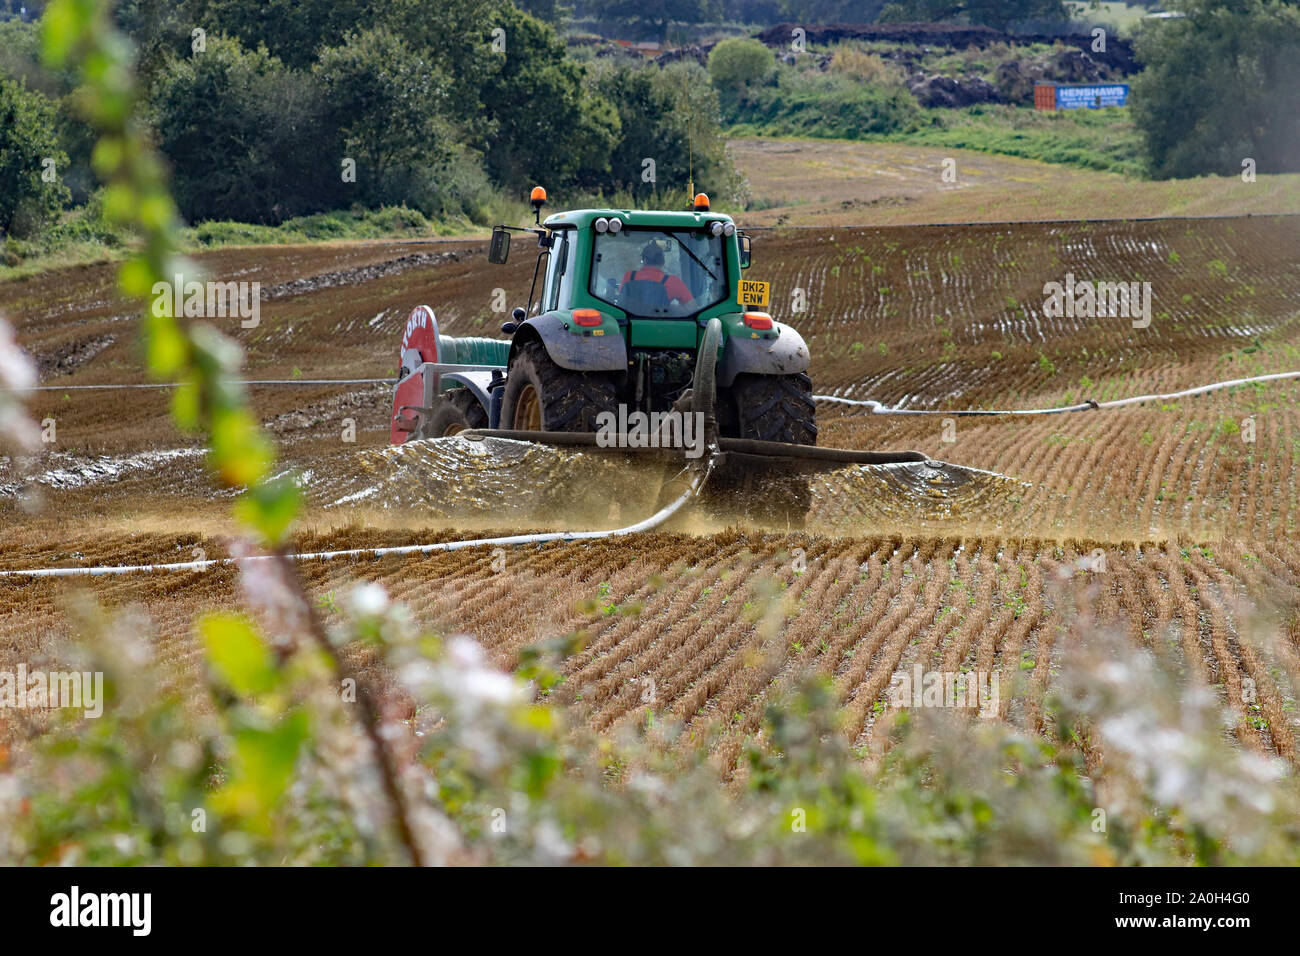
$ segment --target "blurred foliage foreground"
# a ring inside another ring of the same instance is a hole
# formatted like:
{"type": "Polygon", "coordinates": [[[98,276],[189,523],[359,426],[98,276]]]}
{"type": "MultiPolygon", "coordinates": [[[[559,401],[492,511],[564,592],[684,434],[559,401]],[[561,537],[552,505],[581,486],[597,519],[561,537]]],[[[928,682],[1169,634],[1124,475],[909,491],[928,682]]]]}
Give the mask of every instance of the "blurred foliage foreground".
{"type": "Polygon", "coordinates": [[[76,718],[49,728],[0,772],[0,864],[501,864],[1067,864],[1072,865],[1294,863],[1300,860],[1295,781],[1280,764],[1230,743],[1219,696],[1166,673],[1151,653],[1102,628],[1079,626],[1062,637],[1071,648],[1049,709],[1049,738],[937,708],[884,712],[892,725],[884,754],[856,754],[840,731],[824,679],[812,674],[770,711],[731,776],[710,765],[705,750],[681,750],[672,726],[647,726],[616,740],[565,727],[563,711],[544,702],[558,680],[553,662],[582,639],[578,634],[526,654],[517,675],[493,670],[472,638],[428,635],[376,584],[361,584],[316,608],[302,603],[283,563],[252,557],[241,568],[248,615],[215,614],[198,622],[207,660],[205,692],[177,691],[153,661],[147,622],[130,611],[109,615],[86,600],[76,612],[83,639],[65,652],[78,669],[104,672],[107,704],[101,719],[76,718]],[[328,646],[352,664],[340,678],[328,651],[309,637],[324,606],[328,646]],[[400,800],[387,790],[384,761],[393,763],[400,800]]]}
{"type": "MultiPolygon", "coordinates": [[[[1296,784],[1281,763],[1234,746],[1218,696],[1163,671],[1155,657],[1076,613],[1063,641],[1070,652],[1047,708],[1050,737],[1026,737],[1003,723],[954,719],[951,711],[886,712],[888,745],[881,754],[854,753],[840,732],[823,677],[811,673],[766,719],[739,769],[712,767],[706,749],[675,746],[673,726],[648,724],[629,740],[587,735],[544,699],[560,679],[555,662],[582,641],[579,633],[525,654],[515,675],[493,670],[472,638],[423,634],[407,612],[374,584],[361,584],[337,601],[313,602],[282,548],[298,506],[292,484],[273,481],[274,451],[249,410],[239,381],[240,349],[210,326],[148,311],[140,323],[149,369],[155,377],[179,382],[172,413],[179,424],[206,436],[214,481],[241,492],[236,511],[251,539],[239,556],[246,614],[212,614],[196,622],[206,654],[204,690],[177,687],[154,655],[148,622],[130,609],[107,614],[85,596],[71,609],[76,640],[54,654],[59,664],[105,675],[103,716],[41,711],[12,751],[0,751],[0,864],[548,864],[1033,863],[1300,863],[1296,784]]],[[[45,13],[44,57],[52,65],[76,67],[83,80],[81,108],[98,133],[93,165],[105,188],[105,215],[141,235],[141,250],[119,272],[122,292],[143,301],[155,283],[194,269],[177,256],[180,221],[141,125],[129,44],[112,27],[99,0],[53,0],[45,13]]],[[[0,442],[19,452],[37,441],[17,399],[36,381],[30,362],[0,320],[0,442]]],[[[1290,646],[1274,647],[1239,614],[1239,640],[1257,640],[1293,691],[1299,678],[1290,646]]],[[[1057,608],[1092,605],[1063,582],[1057,608]]]]}

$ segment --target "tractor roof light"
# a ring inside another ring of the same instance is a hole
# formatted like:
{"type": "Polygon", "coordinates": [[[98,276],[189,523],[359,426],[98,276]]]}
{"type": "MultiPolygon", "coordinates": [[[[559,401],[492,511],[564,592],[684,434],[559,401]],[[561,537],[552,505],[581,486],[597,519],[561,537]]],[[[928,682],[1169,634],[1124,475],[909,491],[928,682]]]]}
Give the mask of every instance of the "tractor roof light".
{"type": "Polygon", "coordinates": [[[705,193],[701,192],[694,197],[694,211],[699,212],[705,212],[709,211],[710,207],[709,197],[705,193]]]}
{"type": "Polygon", "coordinates": [[[608,222],[608,228],[611,233],[618,233],[622,230],[623,226],[622,220],[616,217],[611,217],[608,222]]]}
{"type": "Polygon", "coordinates": [[[603,324],[603,316],[598,310],[589,308],[581,308],[573,310],[573,320],[578,326],[591,328],[599,326],[603,324]]]}
{"type": "Polygon", "coordinates": [[[773,320],[769,314],[761,312],[744,312],[744,324],[751,329],[763,331],[771,330],[773,327],[773,320]]]}
{"type": "Polygon", "coordinates": [[[728,237],[730,237],[735,234],[736,230],[734,223],[728,222],[723,225],[723,234],[728,237]]]}
{"type": "Polygon", "coordinates": [[[530,197],[530,203],[535,207],[539,207],[547,201],[547,194],[545,189],[541,186],[537,186],[532,189],[530,197]]]}
{"type": "Polygon", "coordinates": [[[595,231],[602,234],[608,231],[610,223],[608,219],[604,217],[599,217],[593,223],[595,231]]]}
{"type": "Polygon", "coordinates": [[[712,236],[717,237],[722,236],[724,229],[724,224],[720,221],[715,221],[710,225],[709,230],[712,236]]]}

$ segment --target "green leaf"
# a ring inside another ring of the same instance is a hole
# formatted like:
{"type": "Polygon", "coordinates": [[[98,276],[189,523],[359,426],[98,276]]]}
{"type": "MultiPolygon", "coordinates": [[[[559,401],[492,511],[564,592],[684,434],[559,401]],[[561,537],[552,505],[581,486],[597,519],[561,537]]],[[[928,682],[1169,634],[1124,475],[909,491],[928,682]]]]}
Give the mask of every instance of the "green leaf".
{"type": "Polygon", "coordinates": [[[44,31],[43,38],[43,50],[46,63],[55,67],[64,66],[81,33],[81,29],[89,20],[84,3],[79,3],[74,0],[53,0],[46,9],[43,18],[44,31]]]}
{"type": "Polygon", "coordinates": [[[244,617],[231,614],[209,614],[200,621],[200,629],[209,662],[219,677],[237,694],[251,698],[269,692],[278,685],[280,678],[270,649],[244,617]]]}
{"type": "Polygon", "coordinates": [[[297,514],[300,501],[299,491],[295,483],[286,478],[272,483],[253,487],[240,498],[235,507],[236,515],[240,521],[260,533],[267,542],[273,545],[280,543],[297,514]]]}
{"type": "MultiPolygon", "coordinates": [[[[154,272],[149,262],[142,258],[133,258],[123,264],[119,272],[119,287],[123,294],[132,298],[143,299],[152,297],[155,280],[154,272]]],[[[112,202],[114,215],[129,210],[130,214],[134,215],[134,195],[126,191],[118,191],[110,194],[107,198],[112,202]]]]}
{"type": "MultiPolygon", "coordinates": [[[[91,158],[92,166],[101,179],[108,179],[118,172],[125,158],[125,140],[119,136],[104,135],[94,146],[91,158]]],[[[105,216],[114,222],[123,222],[130,214],[135,195],[127,186],[116,184],[106,188],[103,201],[105,216]]]]}
{"type": "Polygon", "coordinates": [[[173,216],[173,205],[167,197],[162,195],[155,195],[142,200],[139,209],[139,221],[146,229],[157,230],[162,230],[172,222],[173,216]]]}
{"type": "Polygon", "coordinates": [[[245,826],[262,831],[270,829],[269,814],[281,800],[291,781],[302,746],[309,737],[309,719],[306,712],[299,708],[269,728],[247,726],[235,731],[231,781],[213,796],[213,805],[223,812],[241,817],[245,826]]]}
{"type": "Polygon", "coordinates": [[[220,479],[227,487],[254,486],[264,478],[273,460],[273,451],[248,410],[241,408],[213,409],[211,444],[211,457],[220,479]]]}
{"type": "Polygon", "coordinates": [[[145,318],[147,360],[150,371],[156,377],[167,378],[175,374],[184,364],[188,349],[186,341],[173,319],[166,317],[157,317],[150,309],[145,318]]]}
{"type": "Polygon", "coordinates": [[[174,392],[171,405],[173,417],[179,427],[188,432],[197,429],[200,424],[200,393],[197,384],[191,380],[180,384],[174,392]]]}

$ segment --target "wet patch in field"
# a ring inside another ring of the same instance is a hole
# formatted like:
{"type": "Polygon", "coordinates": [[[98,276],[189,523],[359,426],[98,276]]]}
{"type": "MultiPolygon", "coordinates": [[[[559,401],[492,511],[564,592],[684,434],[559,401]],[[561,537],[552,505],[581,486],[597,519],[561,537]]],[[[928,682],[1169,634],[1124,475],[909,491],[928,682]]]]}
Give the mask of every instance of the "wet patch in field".
{"type": "Polygon", "coordinates": [[[79,340],[63,345],[50,352],[36,356],[39,377],[42,382],[58,375],[70,375],[93,360],[117,341],[114,335],[102,335],[79,340]]]}
{"type": "Polygon", "coordinates": [[[450,519],[491,522],[495,526],[536,526],[539,522],[565,529],[573,527],[615,527],[640,521],[655,510],[666,480],[679,472],[681,467],[654,457],[570,448],[495,438],[473,440],[454,437],[409,441],[399,446],[363,451],[352,457],[351,468],[335,467],[328,471],[349,477],[307,476],[302,486],[313,503],[327,509],[361,505],[371,508],[409,512],[413,521],[450,519]]]}
{"type": "Polygon", "coordinates": [[[18,495],[25,485],[35,484],[54,490],[68,490],[118,481],[130,474],[151,472],[177,461],[198,458],[206,452],[203,448],[178,448],[143,452],[132,455],[87,457],[69,453],[55,452],[33,469],[24,467],[23,459],[4,461],[0,473],[13,473],[15,464],[19,465],[19,474],[26,473],[26,477],[11,481],[0,481],[0,498],[18,495]]]}
{"type": "Polygon", "coordinates": [[[262,290],[262,299],[267,300],[286,298],[343,286],[353,286],[400,274],[412,269],[459,261],[469,253],[455,251],[432,253],[414,253],[386,261],[299,278],[277,284],[262,290]]]}
{"type": "MultiPolygon", "coordinates": [[[[302,485],[314,504],[330,510],[353,506],[407,512],[414,522],[450,520],[524,527],[611,528],[642,521],[681,492],[682,462],[650,456],[538,444],[495,438],[474,440],[454,437],[408,442],[400,446],[355,454],[351,468],[335,467],[303,476],[302,485]]],[[[778,528],[805,523],[811,529],[856,534],[880,531],[882,527],[951,531],[960,524],[1003,528],[1024,523],[1028,516],[1022,506],[1028,486],[1010,477],[941,462],[878,466],[775,462],[768,466],[725,463],[713,474],[700,498],[671,525],[701,531],[738,524],[778,528]]]]}
{"type": "Polygon", "coordinates": [[[967,528],[995,528],[1028,531],[1034,515],[1024,506],[1032,486],[1013,477],[939,461],[877,466],[849,466],[823,472],[812,479],[812,502],[807,526],[840,533],[876,533],[884,529],[921,530],[950,533],[967,528]]]}

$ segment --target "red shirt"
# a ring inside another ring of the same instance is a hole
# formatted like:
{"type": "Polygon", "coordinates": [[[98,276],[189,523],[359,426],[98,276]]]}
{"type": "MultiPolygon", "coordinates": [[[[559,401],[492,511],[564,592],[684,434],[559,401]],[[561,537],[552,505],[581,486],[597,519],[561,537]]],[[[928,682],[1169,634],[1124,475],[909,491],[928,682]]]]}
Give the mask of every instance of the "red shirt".
{"type": "Polygon", "coordinates": [[[664,283],[665,272],[657,267],[653,266],[643,266],[642,268],[625,273],[622,281],[623,285],[634,279],[658,282],[663,282],[669,301],[675,299],[684,304],[690,303],[693,298],[688,286],[677,276],[671,274],[664,283]]]}

